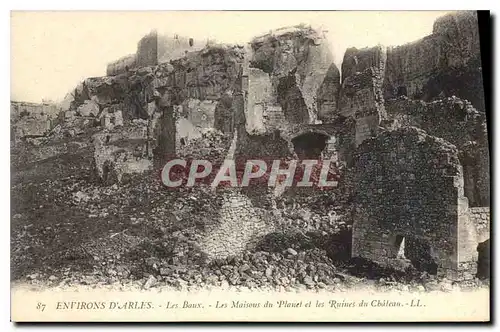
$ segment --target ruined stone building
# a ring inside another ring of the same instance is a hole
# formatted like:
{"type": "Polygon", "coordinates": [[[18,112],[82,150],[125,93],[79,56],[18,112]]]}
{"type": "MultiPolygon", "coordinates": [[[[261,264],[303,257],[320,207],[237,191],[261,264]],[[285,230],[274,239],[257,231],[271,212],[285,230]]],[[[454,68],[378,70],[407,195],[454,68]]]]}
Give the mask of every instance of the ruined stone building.
{"type": "MultiPolygon", "coordinates": [[[[184,37],[168,38],[153,32],[139,41],[136,54],[118,60],[107,67],[107,77],[88,78],[76,88],[72,105],[64,114],[69,123],[92,119],[87,125],[99,125],[105,128],[94,136],[96,170],[105,182],[121,181],[129,174],[162,167],[165,161],[173,156],[203,157],[218,160],[244,158],[334,159],[341,172],[339,189],[335,193],[345,212],[343,218],[352,228],[352,256],[365,258],[383,264],[391,264],[391,260],[404,257],[420,269],[455,279],[470,278],[477,270],[478,244],[489,239],[489,155],[477,20],[474,12],[461,12],[442,17],[435,22],[432,34],[420,40],[397,47],[376,46],[362,49],[349,48],[344,55],[341,71],[335,65],[323,33],[306,26],[283,28],[255,38],[244,46],[201,43],[184,37]]],[[[242,250],[273,229],[271,212],[276,193],[266,187],[255,193],[236,188],[219,192],[223,202],[219,219],[209,226],[201,247],[212,257],[224,257],[242,250]]]]}
{"type": "Polygon", "coordinates": [[[40,137],[46,135],[52,128],[56,122],[59,110],[55,104],[44,103],[36,104],[38,103],[17,102],[13,101],[11,104],[11,112],[10,116],[11,126],[11,140],[15,141],[25,137],[40,137]]]}
{"type": "Polygon", "coordinates": [[[189,52],[199,51],[213,41],[206,40],[202,41],[175,34],[171,36],[160,34],[155,29],[141,39],[138,43],[136,53],[125,56],[107,65],[107,75],[109,76],[124,73],[131,69],[150,66],[154,66],[163,63],[167,63],[171,60],[177,59],[185,56],[189,52]]]}

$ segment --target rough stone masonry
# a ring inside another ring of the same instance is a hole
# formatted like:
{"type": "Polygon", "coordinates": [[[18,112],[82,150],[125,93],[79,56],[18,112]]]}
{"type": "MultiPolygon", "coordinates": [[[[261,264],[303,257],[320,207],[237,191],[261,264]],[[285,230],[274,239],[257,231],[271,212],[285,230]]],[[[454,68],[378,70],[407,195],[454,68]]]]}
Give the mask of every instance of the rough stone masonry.
{"type": "Polygon", "coordinates": [[[412,261],[413,265],[432,273],[454,279],[472,278],[475,274],[477,255],[478,233],[475,225],[469,217],[468,202],[464,195],[464,187],[463,172],[456,147],[442,139],[428,135],[422,130],[412,127],[406,127],[397,130],[384,132],[376,137],[365,141],[356,151],[356,160],[354,168],[354,217],[352,254],[380,262],[388,264],[402,256],[412,261]],[[399,253],[404,242],[404,254],[399,253]]]}

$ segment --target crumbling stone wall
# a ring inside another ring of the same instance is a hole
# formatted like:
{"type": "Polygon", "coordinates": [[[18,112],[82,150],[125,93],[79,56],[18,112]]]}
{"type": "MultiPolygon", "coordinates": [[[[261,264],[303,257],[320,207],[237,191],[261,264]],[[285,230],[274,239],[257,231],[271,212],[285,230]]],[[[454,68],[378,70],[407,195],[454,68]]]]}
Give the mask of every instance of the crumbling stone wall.
{"type": "Polygon", "coordinates": [[[152,160],[146,155],[148,154],[146,141],[148,137],[147,128],[145,121],[139,120],[135,120],[130,126],[117,128],[113,130],[105,130],[94,135],[92,138],[94,149],[94,166],[98,177],[106,184],[120,183],[124,181],[128,175],[135,173],[142,173],[152,169],[152,160]]]}
{"type": "Polygon", "coordinates": [[[158,50],[158,35],[157,31],[153,31],[143,37],[138,43],[136,57],[136,62],[138,67],[142,67],[153,66],[158,64],[158,56],[157,58],[158,50]]]}
{"type": "Polygon", "coordinates": [[[17,141],[23,138],[32,137],[41,137],[47,134],[50,130],[52,126],[50,120],[46,114],[42,116],[30,117],[22,118],[14,124],[12,124],[13,128],[13,137],[11,137],[13,141],[17,141]]]}
{"type": "Polygon", "coordinates": [[[490,238],[490,207],[471,207],[469,210],[471,222],[475,225],[478,233],[478,241],[483,242],[490,238]]]}
{"type": "Polygon", "coordinates": [[[200,40],[177,35],[170,36],[159,34],[157,36],[157,55],[158,63],[166,63],[172,60],[184,57],[189,52],[199,51],[210,44],[210,43],[205,40],[200,40]]]}
{"type": "Polygon", "coordinates": [[[241,193],[236,189],[228,189],[222,196],[222,205],[219,211],[219,222],[208,226],[206,230],[206,237],[201,240],[200,245],[202,249],[211,259],[224,258],[238,254],[255,246],[262,237],[272,232],[274,228],[269,212],[262,208],[254,206],[248,196],[241,193]]]}
{"type": "Polygon", "coordinates": [[[276,95],[269,74],[260,69],[254,68],[249,68],[248,75],[245,79],[248,81],[248,85],[246,89],[247,103],[245,118],[246,118],[246,132],[260,134],[276,128],[279,123],[278,118],[285,121],[284,115],[280,105],[278,105],[276,95]]]}
{"type": "Polygon", "coordinates": [[[384,264],[389,263],[396,258],[403,239],[405,239],[405,256],[411,259],[415,265],[448,278],[461,279],[475,274],[474,268],[477,258],[474,243],[477,247],[477,235],[475,227],[468,218],[468,205],[463,190],[463,175],[456,147],[441,139],[428,135],[422,130],[412,127],[406,127],[393,131],[381,133],[375,138],[367,140],[357,148],[352,180],[355,184],[353,195],[354,206],[352,255],[362,257],[384,264]]]}
{"type": "Polygon", "coordinates": [[[108,64],[106,70],[106,75],[109,76],[114,76],[119,74],[126,73],[129,69],[133,69],[137,66],[136,61],[136,56],[135,54],[131,54],[123,57],[115,61],[108,64]]]}
{"type": "Polygon", "coordinates": [[[100,121],[101,126],[106,129],[112,129],[115,127],[123,126],[123,115],[122,111],[119,106],[115,104],[109,107],[104,108],[102,112],[100,113],[98,118],[100,121]]]}
{"type": "Polygon", "coordinates": [[[10,110],[11,136],[11,141],[17,141],[26,137],[40,137],[48,134],[50,130],[56,126],[58,122],[58,115],[60,111],[55,104],[42,103],[42,104],[22,102],[16,102],[12,101],[10,110]]]}
{"type": "Polygon", "coordinates": [[[468,101],[453,97],[437,101],[427,102],[401,98],[386,102],[387,118],[397,122],[396,126],[415,126],[424,130],[431,135],[443,138],[458,147],[460,160],[464,170],[465,194],[471,206],[489,206],[489,161],[488,140],[486,126],[486,119],[484,113],[478,112],[468,101]]]}
{"type": "Polygon", "coordinates": [[[340,93],[338,110],[340,115],[347,117],[353,117],[356,122],[356,132],[355,136],[356,144],[359,145],[366,139],[377,135],[379,130],[379,124],[385,117],[385,111],[383,93],[382,91],[385,72],[385,68],[387,56],[384,48],[377,46],[377,47],[359,50],[352,48],[347,50],[344,56],[344,60],[342,66],[342,87],[340,93]]]}
{"type": "Polygon", "coordinates": [[[162,137],[159,143],[163,145],[156,152],[161,156],[171,155],[180,149],[191,140],[200,138],[206,130],[216,129],[226,134],[232,135],[234,130],[233,94],[237,89],[241,89],[241,70],[244,57],[243,48],[239,46],[219,45],[214,45],[197,52],[191,52],[187,56],[159,66],[155,73],[156,77],[154,84],[159,96],[157,107],[164,115],[165,125],[160,129],[162,137]],[[172,139],[172,135],[176,143],[160,142],[167,139],[172,139]],[[174,121],[173,129],[171,121],[174,121]]]}
{"type": "Polygon", "coordinates": [[[32,116],[42,116],[46,115],[50,118],[55,118],[60,111],[55,104],[45,103],[37,103],[21,102],[11,101],[11,121],[15,121],[14,122],[23,117],[32,116]]]}

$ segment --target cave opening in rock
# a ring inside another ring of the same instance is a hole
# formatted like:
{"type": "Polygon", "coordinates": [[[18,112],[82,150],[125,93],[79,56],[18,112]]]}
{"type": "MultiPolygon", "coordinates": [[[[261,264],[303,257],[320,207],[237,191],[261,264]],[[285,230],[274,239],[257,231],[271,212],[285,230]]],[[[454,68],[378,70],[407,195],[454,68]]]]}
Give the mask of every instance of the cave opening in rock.
{"type": "Polygon", "coordinates": [[[299,159],[303,160],[308,159],[316,160],[321,159],[322,152],[324,151],[328,141],[329,137],[325,134],[313,132],[309,132],[298,136],[292,139],[292,144],[293,142],[295,152],[299,159]]]}
{"type": "Polygon", "coordinates": [[[477,271],[477,277],[481,279],[485,279],[490,277],[490,241],[489,239],[485,241],[480,243],[477,247],[478,254],[477,271]]]}

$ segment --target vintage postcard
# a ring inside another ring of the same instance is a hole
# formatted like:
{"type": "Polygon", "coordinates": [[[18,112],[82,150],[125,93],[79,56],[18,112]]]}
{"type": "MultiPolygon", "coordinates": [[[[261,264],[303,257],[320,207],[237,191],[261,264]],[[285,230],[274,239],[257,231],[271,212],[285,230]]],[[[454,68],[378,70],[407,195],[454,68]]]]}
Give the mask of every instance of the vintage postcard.
{"type": "Polygon", "coordinates": [[[490,111],[483,85],[484,41],[480,27],[489,22],[489,13],[472,11],[252,11],[48,12],[12,11],[11,16],[11,320],[17,322],[99,321],[144,322],[252,321],[257,322],[357,322],[490,321],[490,159],[487,122],[490,111]]]}

